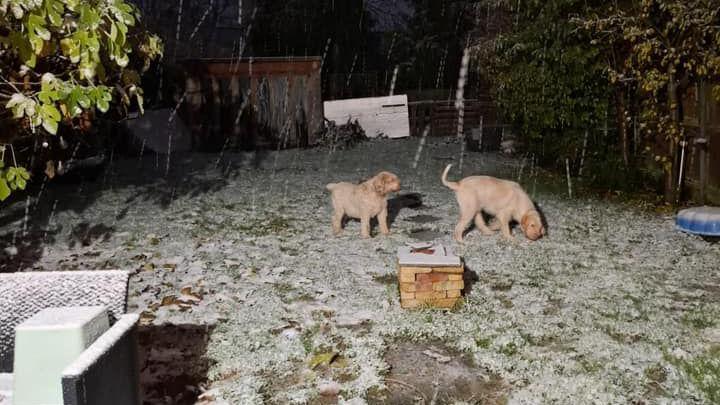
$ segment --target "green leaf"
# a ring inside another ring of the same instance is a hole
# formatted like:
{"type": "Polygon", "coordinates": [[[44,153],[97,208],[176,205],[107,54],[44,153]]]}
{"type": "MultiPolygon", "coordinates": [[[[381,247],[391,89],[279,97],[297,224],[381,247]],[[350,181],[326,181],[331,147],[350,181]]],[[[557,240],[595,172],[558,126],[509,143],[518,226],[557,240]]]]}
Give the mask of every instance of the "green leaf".
{"type": "Polygon", "coordinates": [[[54,105],[50,104],[43,104],[41,107],[42,125],[45,130],[53,135],[57,134],[58,124],[61,118],[61,114],[54,105]]]}
{"type": "Polygon", "coordinates": [[[9,197],[11,193],[11,191],[5,179],[1,178],[0,179],[0,201],[3,201],[9,197]]]}
{"type": "Polygon", "coordinates": [[[129,62],[129,58],[127,54],[123,52],[119,53],[115,55],[116,62],[118,66],[123,67],[123,68],[127,66],[129,62]]]}
{"type": "Polygon", "coordinates": [[[50,104],[59,99],[60,98],[60,94],[56,91],[42,91],[38,93],[38,99],[45,104],[50,104]]]}
{"type": "Polygon", "coordinates": [[[64,55],[70,58],[71,63],[79,63],[81,55],[81,50],[79,42],[71,38],[65,38],[60,41],[61,49],[64,55]]]}
{"type": "Polygon", "coordinates": [[[108,111],[109,109],[109,105],[108,101],[101,99],[97,101],[97,107],[100,111],[104,113],[108,111]]]}
{"type": "Polygon", "coordinates": [[[50,5],[56,3],[52,1],[48,1],[46,7],[48,19],[53,27],[59,27],[63,24],[63,19],[61,15],[62,9],[62,5],[59,11],[50,5]]]}
{"type": "Polygon", "coordinates": [[[61,119],[61,115],[57,108],[52,104],[43,104],[41,108],[43,115],[44,119],[46,117],[51,119],[55,121],[59,121],[61,119]]]}
{"type": "Polygon", "coordinates": [[[6,107],[7,109],[11,109],[24,103],[27,98],[24,94],[20,93],[16,93],[11,96],[11,97],[9,101],[7,102],[6,107]]]}
{"type": "Polygon", "coordinates": [[[17,175],[21,178],[25,180],[29,180],[30,178],[30,173],[23,167],[17,167],[16,169],[17,175]]]}
{"type": "Polygon", "coordinates": [[[117,40],[118,32],[117,27],[115,23],[111,21],[110,26],[110,30],[109,37],[112,42],[115,42],[116,38],[117,40]]]}
{"type": "Polygon", "coordinates": [[[6,178],[8,182],[11,182],[15,180],[16,174],[15,168],[12,167],[7,170],[5,178],[6,178]]]}
{"type": "Polygon", "coordinates": [[[18,177],[15,183],[20,190],[24,190],[26,186],[26,180],[18,177]]]}
{"type": "Polygon", "coordinates": [[[87,94],[80,93],[78,98],[77,101],[81,108],[84,109],[88,109],[92,103],[91,99],[90,98],[87,94]]]}
{"type": "Polygon", "coordinates": [[[55,135],[57,134],[58,126],[58,122],[45,119],[43,119],[42,123],[42,127],[49,133],[55,135]]]}

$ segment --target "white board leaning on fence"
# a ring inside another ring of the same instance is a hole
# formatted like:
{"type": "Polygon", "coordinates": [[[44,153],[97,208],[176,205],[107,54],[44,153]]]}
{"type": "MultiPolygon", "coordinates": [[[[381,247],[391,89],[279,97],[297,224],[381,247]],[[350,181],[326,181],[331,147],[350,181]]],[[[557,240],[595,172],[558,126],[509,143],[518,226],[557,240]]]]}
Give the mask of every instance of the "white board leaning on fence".
{"type": "Polygon", "coordinates": [[[357,119],[368,137],[373,138],[383,135],[389,138],[401,138],[410,136],[407,95],[389,96],[366,98],[362,98],[328,101],[324,102],[324,114],[326,119],[334,121],[339,125],[346,123],[349,119],[357,119]]]}

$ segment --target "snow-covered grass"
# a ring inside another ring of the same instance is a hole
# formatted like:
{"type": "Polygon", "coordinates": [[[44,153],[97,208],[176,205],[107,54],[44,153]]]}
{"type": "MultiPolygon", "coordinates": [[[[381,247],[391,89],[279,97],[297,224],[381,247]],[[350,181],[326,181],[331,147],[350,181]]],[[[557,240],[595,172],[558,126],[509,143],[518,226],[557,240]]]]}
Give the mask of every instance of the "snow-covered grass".
{"type": "MultiPolygon", "coordinates": [[[[719,398],[720,298],[720,246],[675,231],[673,218],[616,203],[589,199],[572,199],[549,191],[545,177],[536,177],[531,167],[524,167],[521,181],[542,209],[549,225],[549,236],[533,244],[518,236],[517,244],[471,232],[462,246],[450,240],[458,211],[452,193],[440,184],[439,176],[446,163],[457,163],[460,145],[448,139],[432,139],[425,146],[417,169],[411,169],[419,139],[370,141],[350,151],[292,150],[259,156],[226,153],[216,169],[217,155],[194,155],[174,158],[171,177],[162,179],[163,162],[156,171],[154,159],[118,160],[110,173],[85,190],[69,195],[50,188],[30,215],[27,237],[46,238],[42,245],[21,239],[25,201],[4,209],[3,234],[14,232],[19,253],[31,256],[26,266],[45,269],[100,268],[137,268],[131,280],[130,311],[141,312],[144,323],[215,324],[207,354],[213,362],[207,395],[219,403],[312,403],[319,399],[319,387],[340,383],[340,400],[360,404],[387,386],[385,351],[396,342],[439,342],[471,359],[480,376],[489,373],[501,377],[509,403],[619,403],[638,402],[711,403],[719,398]],[[462,256],[474,280],[462,306],[450,312],[401,310],[394,280],[396,248],[417,235],[430,235],[462,256]],[[389,236],[359,239],[359,223],[350,221],[342,237],[331,236],[329,197],[323,185],[334,180],[355,181],[387,169],[399,175],[404,187],[392,204],[397,209],[389,236]],[[53,201],[61,201],[50,219],[53,201]]],[[[469,153],[465,159],[465,174],[488,174],[517,180],[521,162],[491,154],[469,153]]]]}

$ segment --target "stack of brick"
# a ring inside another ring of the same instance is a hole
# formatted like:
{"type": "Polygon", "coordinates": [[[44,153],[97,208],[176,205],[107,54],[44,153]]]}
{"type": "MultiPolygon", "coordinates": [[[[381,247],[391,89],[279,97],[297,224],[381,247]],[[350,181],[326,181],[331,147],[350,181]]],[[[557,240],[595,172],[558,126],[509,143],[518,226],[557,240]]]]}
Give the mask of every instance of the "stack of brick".
{"type": "Polygon", "coordinates": [[[400,303],[403,308],[413,308],[426,305],[443,308],[452,308],[460,297],[464,287],[463,276],[463,267],[411,267],[399,266],[400,303]]]}
{"type": "Polygon", "coordinates": [[[443,246],[433,246],[432,248],[424,249],[419,252],[409,248],[403,247],[398,250],[398,276],[401,308],[415,308],[425,306],[444,308],[452,308],[460,298],[464,287],[463,276],[464,268],[458,256],[448,255],[443,246]]]}

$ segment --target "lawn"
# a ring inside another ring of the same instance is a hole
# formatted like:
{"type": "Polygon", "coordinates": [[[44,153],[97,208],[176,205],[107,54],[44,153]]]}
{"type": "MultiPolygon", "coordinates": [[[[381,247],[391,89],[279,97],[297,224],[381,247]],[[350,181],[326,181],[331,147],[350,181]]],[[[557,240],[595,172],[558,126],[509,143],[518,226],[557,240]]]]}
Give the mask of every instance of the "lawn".
{"type": "Polygon", "coordinates": [[[345,152],[316,149],[275,152],[172,156],[170,173],[165,177],[165,156],[116,158],[109,170],[90,183],[52,184],[34,192],[43,194],[3,208],[0,220],[2,270],[131,268],[129,311],[142,313],[143,376],[147,401],[164,404],[164,395],[182,402],[202,392],[201,403],[500,403],[718,403],[720,394],[720,246],[676,231],[673,217],[623,203],[584,197],[571,199],[521,159],[469,152],[464,159],[464,174],[485,174],[519,180],[547,217],[549,235],[537,242],[528,242],[518,232],[515,244],[471,230],[462,245],[450,240],[458,209],[452,193],[438,180],[445,164],[456,163],[449,177],[457,180],[460,145],[450,139],[431,139],[424,146],[414,167],[419,139],[369,141],[345,152]],[[400,309],[398,299],[395,258],[396,247],[417,240],[438,240],[465,259],[468,288],[462,305],[452,311],[400,309]],[[323,185],[333,181],[358,181],[384,169],[400,176],[403,190],[391,199],[391,235],[360,240],[358,222],[350,221],[341,237],[331,236],[329,196],[323,185]]]}

